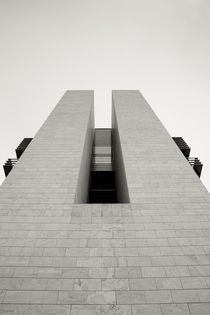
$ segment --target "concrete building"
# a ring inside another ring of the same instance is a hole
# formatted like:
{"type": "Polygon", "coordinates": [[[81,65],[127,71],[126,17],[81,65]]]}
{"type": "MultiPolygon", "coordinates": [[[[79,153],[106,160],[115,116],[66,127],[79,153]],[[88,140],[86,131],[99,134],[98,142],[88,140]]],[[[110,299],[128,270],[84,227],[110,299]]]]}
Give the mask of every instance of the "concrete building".
{"type": "Polygon", "coordinates": [[[193,315],[210,314],[210,201],[209,194],[188,162],[141,94],[137,91],[114,91],[111,135],[104,140],[102,131],[94,139],[94,100],[92,91],[67,91],[20,158],[2,185],[0,191],[0,314],[111,315],[153,315],[180,314],[193,315]],[[108,190],[116,193],[114,203],[95,203],[90,197],[93,192],[90,188],[90,175],[93,168],[101,168],[101,164],[108,164],[109,171],[115,171],[114,177],[115,187],[108,190]],[[92,156],[94,147],[95,152],[94,161],[92,156]]]}

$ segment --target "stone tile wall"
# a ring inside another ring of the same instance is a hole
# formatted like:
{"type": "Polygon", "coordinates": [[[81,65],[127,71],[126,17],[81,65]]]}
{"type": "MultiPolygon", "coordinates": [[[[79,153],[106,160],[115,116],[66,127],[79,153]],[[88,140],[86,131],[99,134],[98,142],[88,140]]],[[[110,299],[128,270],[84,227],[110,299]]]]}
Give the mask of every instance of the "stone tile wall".
{"type": "Polygon", "coordinates": [[[91,106],[83,106],[92,103],[92,92],[68,92],[45,123],[14,169],[2,185],[0,194],[0,314],[83,315],[164,315],[175,314],[198,315],[210,313],[210,212],[209,195],[180,153],[159,121],[145,104],[141,107],[142,98],[137,92],[125,91],[117,91],[114,95],[114,99],[131,204],[74,204],[77,181],[91,106]],[[134,119],[133,127],[128,123],[132,114],[126,113],[126,103],[135,117],[142,118],[143,130],[134,119]],[[141,135],[145,127],[148,132],[141,135]]]}

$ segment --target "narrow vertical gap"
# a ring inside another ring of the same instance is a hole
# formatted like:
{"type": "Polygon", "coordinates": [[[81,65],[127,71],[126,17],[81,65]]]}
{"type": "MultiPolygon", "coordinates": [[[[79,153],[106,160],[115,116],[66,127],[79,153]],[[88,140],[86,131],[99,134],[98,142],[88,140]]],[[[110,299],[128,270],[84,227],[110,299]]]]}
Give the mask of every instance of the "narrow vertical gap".
{"type": "Polygon", "coordinates": [[[91,168],[90,173],[89,196],[89,203],[117,203],[117,194],[115,180],[115,169],[113,163],[113,158],[112,135],[112,129],[104,128],[95,128],[95,133],[92,151],[91,168]]]}

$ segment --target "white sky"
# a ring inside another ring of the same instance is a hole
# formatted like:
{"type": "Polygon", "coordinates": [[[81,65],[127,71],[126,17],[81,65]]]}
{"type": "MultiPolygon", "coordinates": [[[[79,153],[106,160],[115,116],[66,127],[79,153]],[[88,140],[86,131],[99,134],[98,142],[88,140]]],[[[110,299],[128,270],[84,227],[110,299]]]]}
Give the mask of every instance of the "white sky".
{"type": "Polygon", "coordinates": [[[210,0],[43,0],[0,0],[0,182],[5,178],[1,167],[8,157],[15,157],[15,149],[24,137],[33,137],[55,105],[67,89],[95,89],[95,98],[96,126],[109,126],[110,118],[111,89],[139,89],[152,107],[172,136],[182,136],[192,149],[191,156],[198,156],[204,164],[201,180],[210,191],[210,85],[210,0]]]}

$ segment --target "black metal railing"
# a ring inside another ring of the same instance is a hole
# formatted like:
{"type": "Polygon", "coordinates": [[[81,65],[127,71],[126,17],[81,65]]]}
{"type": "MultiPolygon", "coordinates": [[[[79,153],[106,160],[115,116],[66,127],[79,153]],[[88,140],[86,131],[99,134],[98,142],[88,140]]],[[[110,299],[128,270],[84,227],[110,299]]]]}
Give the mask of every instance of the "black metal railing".
{"type": "Polygon", "coordinates": [[[172,138],[175,142],[179,148],[186,158],[188,158],[190,154],[190,150],[191,150],[189,146],[187,144],[182,137],[172,137],[172,138]]]}
{"type": "Polygon", "coordinates": [[[191,165],[198,176],[200,177],[203,165],[197,157],[190,157],[186,159],[188,160],[190,165],[191,165]]]}
{"type": "Polygon", "coordinates": [[[18,159],[15,159],[9,158],[3,166],[4,172],[6,177],[8,174],[9,174],[15,164],[16,164],[17,160],[18,159]]]}
{"type": "Polygon", "coordinates": [[[32,140],[34,138],[24,138],[17,148],[16,147],[16,151],[15,149],[17,158],[18,160],[20,157],[23,153],[32,140]]]}
{"type": "Polygon", "coordinates": [[[17,162],[20,157],[23,153],[32,140],[34,138],[24,138],[17,148],[15,149],[17,158],[9,158],[3,166],[4,171],[6,178],[14,166],[17,162]]]}
{"type": "Polygon", "coordinates": [[[203,165],[197,157],[190,157],[190,148],[187,144],[182,137],[172,137],[172,138],[175,142],[181,151],[188,161],[189,163],[193,168],[196,174],[197,174],[200,178],[203,165]]]}

